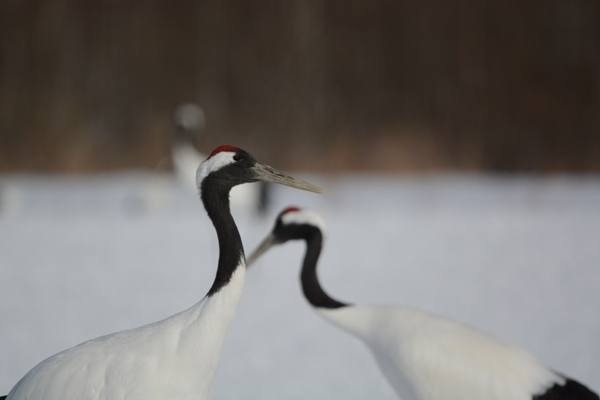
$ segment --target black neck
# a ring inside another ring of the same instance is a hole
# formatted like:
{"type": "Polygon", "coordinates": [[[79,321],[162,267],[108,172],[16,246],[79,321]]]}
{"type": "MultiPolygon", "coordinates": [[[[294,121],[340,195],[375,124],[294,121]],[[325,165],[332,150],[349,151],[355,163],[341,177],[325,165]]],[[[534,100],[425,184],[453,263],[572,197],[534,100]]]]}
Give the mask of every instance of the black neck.
{"type": "Polygon", "coordinates": [[[216,230],[219,243],[219,258],[216,276],[212,286],[206,296],[211,296],[228,284],[234,272],[240,263],[244,258],[244,252],[242,242],[236,225],[230,211],[229,200],[229,193],[232,187],[209,176],[202,181],[201,198],[208,215],[212,222],[216,230]]]}
{"type": "Polygon", "coordinates": [[[305,238],[307,246],[306,253],[303,261],[303,265],[301,273],[301,281],[304,294],[309,303],[315,307],[333,309],[343,307],[349,305],[331,298],[322,288],[319,282],[316,269],[318,260],[322,249],[323,237],[321,230],[312,227],[305,238]]]}

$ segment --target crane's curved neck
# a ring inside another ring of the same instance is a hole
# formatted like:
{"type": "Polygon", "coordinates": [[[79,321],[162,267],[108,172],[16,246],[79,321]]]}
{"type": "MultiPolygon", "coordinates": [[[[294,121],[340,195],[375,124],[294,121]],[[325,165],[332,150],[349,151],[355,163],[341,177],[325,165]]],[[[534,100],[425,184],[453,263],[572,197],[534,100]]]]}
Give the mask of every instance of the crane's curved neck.
{"type": "Polygon", "coordinates": [[[323,241],[323,235],[320,229],[312,226],[305,238],[307,246],[302,268],[301,275],[302,288],[306,298],[313,307],[333,309],[344,307],[349,305],[331,298],[322,288],[318,279],[317,272],[317,263],[322,249],[323,241]]]}
{"type": "Polygon", "coordinates": [[[243,247],[239,232],[230,211],[229,199],[230,185],[222,181],[209,176],[202,181],[201,188],[201,198],[208,215],[214,225],[218,237],[219,247],[219,258],[216,276],[212,286],[206,296],[211,296],[229,283],[231,278],[237,267],[245,265],[245,259],[243,247]]]}

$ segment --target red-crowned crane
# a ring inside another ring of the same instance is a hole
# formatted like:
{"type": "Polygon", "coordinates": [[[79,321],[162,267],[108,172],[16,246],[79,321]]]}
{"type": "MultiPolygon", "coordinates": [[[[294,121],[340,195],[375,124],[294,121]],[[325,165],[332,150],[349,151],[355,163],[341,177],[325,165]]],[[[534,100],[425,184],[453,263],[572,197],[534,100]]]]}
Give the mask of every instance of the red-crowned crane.
{"type": "Polygon", "coordinates": [[[124,399],[147,400],[208,399],[224,341],[235,312],[244,285],[245,269],[245,256],[239,233],[229,208],[229,192],[235,185],[262,180],[323,194],[321,189],[311,184],[289,176],[258,162],[244,150],[230,146],[219,146],[198,166],[196,180],[202,202],[216,230],[219,244],[219,258],[215,280],[206,296],[191,308],[158,322],[133,329],[112,334],[88,341],[50,357],[38,364],[21,379],[8,394],[8,400],[107,400],[124,399]]]}
{"type": "Polygon", "coordinates": [[[372,352],[382,372],[402,400],[599,400],[598,395],[579,383],[546,367],[528,352],[460,323],[414,309],[394,306],[366,306],[347,304],[333,299],[322,289],[317,276],[317,263],[322,249],[325,232],[325,225],[321,217],[314,212],[291,207],[282,211],[277,218],[273,230],[248,259],[248,267],[273,245],[282,244],[289,240],[304,240],[307,244],[301,272],[302,289],[307,300],[325,319],[362,340],[372,352]]]}
{"type": "MultiPolygon", "coordinates": [[[[195,192],[194,177],[198,164],[207,157],[199,151],[194,143],[195,138],[204,130],[206,119],[204,111],[194,103],[185,103],[176,108],[174,115],[174,119],[179,135],[172,147],[171,153],[175,175],[181,186],[195,192]]],[[[268,208],[272,196],[270,184],[264,181],[254,184],[240,184],[232,189],[230,195],[230,205],[234,214],[242,213],[247,214],[257,213],[264,214],[268,208]]]]}

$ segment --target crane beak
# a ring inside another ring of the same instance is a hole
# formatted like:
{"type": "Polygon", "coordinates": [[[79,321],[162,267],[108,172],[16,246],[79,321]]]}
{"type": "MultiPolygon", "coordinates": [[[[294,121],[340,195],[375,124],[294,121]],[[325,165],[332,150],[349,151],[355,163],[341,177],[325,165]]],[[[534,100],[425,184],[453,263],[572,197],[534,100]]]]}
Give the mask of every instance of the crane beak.
{"type": "Polygon", "coordinates": [[[259,180],[280,184],[299,189],[316,193],[322,194],[326,193],[323,190],[316,186],[303,180],[289,176],[274,168],[267,165],[257,162],[252,168],[256,174],[256,178],[259,180]]]}
{"type": "Polygon", "coordinates": [[[250,256],[246,261],[246,268],[248,268],[259,258],[273,246],[277,244],[276,236],[271,233],[270,235],[266,237],[250,256]]]}

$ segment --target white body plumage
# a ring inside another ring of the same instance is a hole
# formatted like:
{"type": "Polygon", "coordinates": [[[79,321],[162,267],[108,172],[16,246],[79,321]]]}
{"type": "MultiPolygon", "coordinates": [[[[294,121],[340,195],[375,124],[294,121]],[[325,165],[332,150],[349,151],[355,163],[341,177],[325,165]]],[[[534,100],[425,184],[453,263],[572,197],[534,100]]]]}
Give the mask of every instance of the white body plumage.
{"type": "Polygon", "coordinates": [[[91,400],[138,399],[150,400],[179,399],[208,399],[226,335],[234,316],[244,283],[245,269],[242,263],[232,276],[230,283],[217,293],[200,301],[189,309],[158,322],[133,329],[112,334],[88,341],[50,357],[39,364],[23,377],[9,393],[7,400],[63,400],[68,399],[91,400]]]}
{"type": "Polygon", "coordinates": [[[316,308],[317,312],[330,322],[361,339],[370,349],[384,375],[402,400],[465,400],[469,399],[486,400],[531,400],[533,394],[541,394],[557,383],[563,385],[565,379],[547,368],[528,352],[456,322],[413,309],[394,306],[350,306],[334,309],[316,308]]]}

